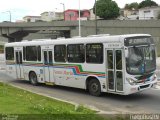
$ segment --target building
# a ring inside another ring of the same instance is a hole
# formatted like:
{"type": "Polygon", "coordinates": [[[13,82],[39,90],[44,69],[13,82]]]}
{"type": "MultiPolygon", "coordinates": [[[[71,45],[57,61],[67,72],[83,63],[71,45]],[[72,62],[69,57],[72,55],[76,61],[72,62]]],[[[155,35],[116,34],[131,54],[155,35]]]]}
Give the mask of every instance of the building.
{"type": "Polygon", "coordinates": [[[119,19],[122,20],[135,20],[139,18],[139,11],[135,9],[130,10],[128,9],[121,9],[120,11],[120,15],[119,19]]]}
{"type": "Polygon", "coordinates": [[[14,22],[19,23],[23,23],[25,21],[23,20],[17,20],[14,22]]]}
{"type": "Polygon", "coordinates": [[[64,19],[63,15],[64,16],[63,12],[58,12],[50,11],[48,12],[44,12],[40,14],[41,16],[41,20],[43,21],[47,21],[47,22],[55,20],[63,20],[64,19]]]}
{"type": "Polygon", "coordinates": [[[138,10],[133,9],[131,10],[125,9],[121,9],[120,12],[120,17],[117,19],[124,20],[137,20],[135,19],[143,20],[158,19],[158,15],[160,14],[160,6],[150,6],[152,7],[148,7],[142,8],[138,10]]]}
{"type": "Polygon", "coordinates": [[[35,22],[41,20],[41,16],[27,16],[23,17],[24,22],[35,22]]]}
{"type": "Polygon", "coordinates": [[[160,15],[160,6],[150,6],[152,7],[147,7],[139,9],[139,19],[142,20],[156,19],[157,19],[158,15],[159,13],[160,15]]]}
{"type": "Polygon", "coordinates": [[[55,12],[55,15],[56,19],[54,20],[64,20],[64,13],[62,12],[55,12]]]}
{"type": "Polygon", "coordinates": [[[55,19],[55,12],[44,12],[40,14],[41,16],[41,20],[44,21],[51,21],[55,19]]]}
{"type": "MultiPolygon", "coordinates": [[[[69,9],[65,11],[65,21],[74,21],[79,20],[79,10],[73,9],[69,9]]],[[[88,20],[90,17],[90,11],[88,10],[81,10],[80,13],[80,19],[83,20],[88,20]]]]}
{"type": "MultiPolygon", "coordinates": [[[[89,20],[95,20],[95,14],[93,13],[93,9],[94,8],[90,9],[90,16],[89,20]]],[[[99,15],[98,17],[97,15],[97,19],[100,19],[99,15]]]]}

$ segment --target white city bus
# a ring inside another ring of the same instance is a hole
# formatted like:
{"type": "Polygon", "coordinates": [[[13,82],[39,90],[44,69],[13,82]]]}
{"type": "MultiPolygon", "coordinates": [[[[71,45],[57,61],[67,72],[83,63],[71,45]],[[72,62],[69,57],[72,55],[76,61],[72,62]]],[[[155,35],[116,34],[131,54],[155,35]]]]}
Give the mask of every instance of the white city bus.
{"type": "Polygon", "coordinates": [[[97,96],[104,92],[119,94],[123,95],[127,95],[141,91],[150,88],[156,84],[157,78],[155,73],[156,67],[156,58],[155,45],[150,35],[146,34],[129,34],[127,35],[117,35],[113,36],[107,35],[96,35],[85,37],[76,37],[67,39],[63,38],[54,40],[50,39],[26,41],[10,43],[5,44],[6,71],[8,74],[16,79],[20,79],[29,80],[31,84],[36,85],[39,83],[43,83],[55,85],[65,86],[84,89],[88,90],[90,94],[97,96]]]}

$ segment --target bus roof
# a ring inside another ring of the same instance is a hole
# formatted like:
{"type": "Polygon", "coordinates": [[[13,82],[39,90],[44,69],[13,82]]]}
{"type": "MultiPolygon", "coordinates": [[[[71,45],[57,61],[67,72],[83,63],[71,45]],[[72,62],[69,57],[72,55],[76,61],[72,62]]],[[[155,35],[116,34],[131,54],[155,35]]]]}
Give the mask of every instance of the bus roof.
{"type": "Polygon", "coordinates": [[[33,39],[32,41],[24,40],[20,42],[7,43],[5,44],[6,48],[8,46],[24,46],[41,45],[58,44],[79,44],[84,43],[82,44],[87,43],[96,43],[103,42],[101,43],[114,42],[124,42],[124,39],[130,37],[147,36],[152,36],[148,34],[133,34],[119,35],[115,35],[103,34],[101,35],[92,35],[91,37],[91,35],[87,37],[76,37],[70,38],[64,39],[66,38],[50,39],[33,39]]]}

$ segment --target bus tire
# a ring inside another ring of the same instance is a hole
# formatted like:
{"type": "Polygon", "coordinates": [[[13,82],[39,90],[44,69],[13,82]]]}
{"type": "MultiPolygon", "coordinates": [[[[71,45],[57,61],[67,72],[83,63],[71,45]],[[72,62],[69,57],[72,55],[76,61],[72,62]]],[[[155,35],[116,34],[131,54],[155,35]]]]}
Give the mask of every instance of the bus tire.
{"type": "Polygon", "coordinates": [[[30,72],[29,75],[29,80],[31,84],[36,86],[37,84],[38,86],[37,76],[35,72],[30,72]]]}
{"type": "Polygon", "coordinates": [[[89,82],[88,87],[89,93],[94,96],[100,96],[101,94],[101,88],[100,84],[98,80],[94,78],[92,78],[89,82]]]}

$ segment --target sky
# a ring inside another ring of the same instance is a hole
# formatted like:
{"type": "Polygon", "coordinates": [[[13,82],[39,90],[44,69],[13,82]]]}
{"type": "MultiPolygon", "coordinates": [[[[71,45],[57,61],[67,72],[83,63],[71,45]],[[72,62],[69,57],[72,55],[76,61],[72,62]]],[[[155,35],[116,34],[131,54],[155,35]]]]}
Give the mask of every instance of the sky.
{"type": "MultiPolygon", "coordinates": [[[[6,0],[1,0],[0,15],[0,22],[5,21],[9,21],[10,19],[10,14],[11,12],[11,16],[12,22],[15,22],[17,20],[22,20],[24,16],[39,16],[42,12],[49,11],[63,11],[63,5],[59,3],[63,3],[65,5],[65,9],[79,9],[79,1],[80,1],[80,9],[90,9],[93,7],[95,0],[6,0]]],[[[121,9],[122,8],[123,8],[125,4],[135,2],[141,3],[140,2],[144,0],[112,0],[115,1],[121,9]]],[[[157,3],[160,4],[160,0],[153,0],[157,3]]]]}

